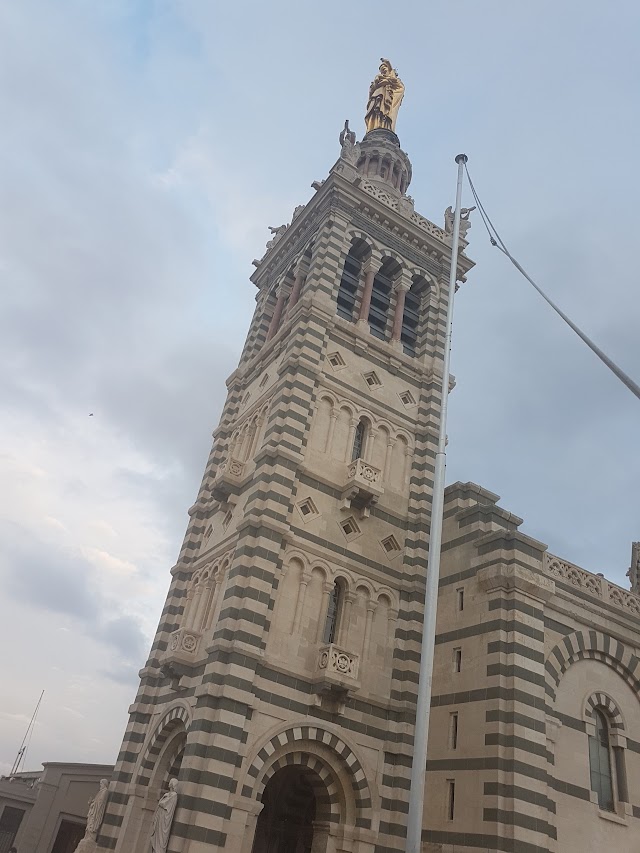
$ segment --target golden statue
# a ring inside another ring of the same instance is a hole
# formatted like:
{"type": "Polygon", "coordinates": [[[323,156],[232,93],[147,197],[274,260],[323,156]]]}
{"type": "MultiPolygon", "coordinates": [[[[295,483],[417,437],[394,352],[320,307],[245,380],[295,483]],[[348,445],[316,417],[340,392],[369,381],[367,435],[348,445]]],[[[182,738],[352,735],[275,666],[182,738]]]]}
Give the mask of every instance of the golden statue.
{"type": "Polygon", "coordinates": [[[380,128],[388,130],[395,131],[396,119],[404,94],[404,85],[388,60],[383,58],[379,70],[370,87],[365,120],[367,132],[380,128]]]}

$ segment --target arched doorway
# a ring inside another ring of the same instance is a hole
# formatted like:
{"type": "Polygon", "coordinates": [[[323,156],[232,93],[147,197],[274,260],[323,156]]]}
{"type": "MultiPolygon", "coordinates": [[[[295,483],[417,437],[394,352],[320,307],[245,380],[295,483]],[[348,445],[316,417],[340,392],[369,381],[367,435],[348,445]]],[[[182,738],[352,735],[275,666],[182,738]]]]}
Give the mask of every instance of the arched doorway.
{"type": "Polygon", "coordinates": [[[280,769],[271,778],[265,788],[262,796],[263,808],[258,818],[252,849],[252,853],[311,853],[314,834],[314,826],[322,807],[324,783],[314,771],[302,766],[289,766],[280,769]]]}

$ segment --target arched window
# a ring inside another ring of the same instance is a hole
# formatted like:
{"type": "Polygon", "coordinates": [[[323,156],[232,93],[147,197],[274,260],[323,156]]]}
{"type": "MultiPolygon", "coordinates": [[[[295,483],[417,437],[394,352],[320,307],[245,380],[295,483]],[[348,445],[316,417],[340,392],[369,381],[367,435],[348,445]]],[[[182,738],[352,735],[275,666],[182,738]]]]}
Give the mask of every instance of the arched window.
{"type": "Polygon", "coordinates": [[[412,285],[410,290],[406,292],[401,332],[401,339],[405,354],[412,356],[416,356],[416,347],[420,317],[421,293],[421,282],[417,279],[412,285]]]}
{"type": "Polygon", "coordinates": [[[325,621],[325,625],[323,637],[323,643],[328,644],[333,643],[336,637],[340,609],[342,596],[342,591],[339,582],[335,581],[329,599],[328,607],[325,621]]]}
{"type": "Polygon", "coordinates": [[[368,320],[371,334],[383,340],[387,338],[387,325],[393,282],[400,268],[397,262],[390,258],[386,258],[382,266],[374,278],[368,320]]]}
{"type": "Polygon", "coordinates": [[[362,264],[363,256],[367,249],[366,244],[361,240],[357,240],[352,246],[346,258],[337,298],[337,315],[349,321],[353,321],[354,310],[360,286],[362,264]]]}
{"type": "Polygon", "coordinates": [[[596,725],[596,734],[589,737],[589,750],[591,785],[591,790],[597,793],[599,808],[608,811],[615,811],[613,790],[611,752],[609,733],[609,727],[607,719],[602,711],[595,709],[594,713],[596,725]]]}
{"type": "Polygon", "coordinates": [[[366,423],[364,420],[360,420],[356,428],[355,433],[351,459],[353,461],[363,457],[366,437],[366,423]]]}

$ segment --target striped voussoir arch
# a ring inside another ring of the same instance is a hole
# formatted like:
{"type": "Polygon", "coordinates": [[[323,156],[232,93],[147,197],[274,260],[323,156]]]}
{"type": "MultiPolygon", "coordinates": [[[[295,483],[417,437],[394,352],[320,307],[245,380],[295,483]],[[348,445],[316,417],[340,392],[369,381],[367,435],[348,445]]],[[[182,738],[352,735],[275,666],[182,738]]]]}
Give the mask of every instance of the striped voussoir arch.
{"type": "Polygon", "coordinates": [[[318,726],[298,726],[286,730],[272,737],[260,750],[253,760],[247,772],[246,782],[242,791],[242,795],[259,801],[268,782],[277,770],[294,763],[315,770],[326,785],[332,816],[326,820],[339,820],[339,788],[329,768],[315,756],[300,751],[304,741],[319,743],[329,748],[337,757],[349,776],[356,807],[356,825],[363,828],[371,828],[371,794],[363,768],[349,746],[336,735],[318,726]],[[271,764],[267,764],[276,751],[295,745],[297,749],[288,751],[271,764]],[[264,773],[265,765],[269,765],[264,773]],[[318,767],[323,769],[320,774],[318,767]]]}
{"type": "Polygon", "coordinates": [[[299,751],[287,754],[276,760],[268,769],[257,787],[260,796],[269,781],[280,769],[291,766],[296,766],[304,769],[306,778],[313,789],[316,802],[316,821],[337,824],[341,822],[340,804],[339,800],[340,794],[338,785],[332,773],[324,763],[314,756],[299,751]]]}
{"type": "Polygon", "coordinates": [[[619,641],[604,633],[594,630],[575,632],[566,636],[554,647],[545,664],[546,692],[554,702],[557,688],[564,673],[574,661],[589,659],[602,661],[617,672],[640,699],[640,681],[636,672],[640,659],[629,649],[619,641]]]}
{"type": "Polygon", "coordinates": [[[602,710],[606,713],[611,729],[624,730],[624,722],[620,711],[616,703],[607,694],[600,692],[594,692],[587,700],[585,707],[585,715],[590,718],[594,718],[594,713],[595,709],[602,710]]]}
{"type": "Polygon", "coordinates": [[[138,784],[148,785],[159,756],[166,741],[170,734],[182,723],[185,729],[189,729],[190,721],[190,715],[186,707],[180,705],[173,708],[163,717],[156,728],[146,749],[140,765],[140,769],[136,780],[138,784]]]}

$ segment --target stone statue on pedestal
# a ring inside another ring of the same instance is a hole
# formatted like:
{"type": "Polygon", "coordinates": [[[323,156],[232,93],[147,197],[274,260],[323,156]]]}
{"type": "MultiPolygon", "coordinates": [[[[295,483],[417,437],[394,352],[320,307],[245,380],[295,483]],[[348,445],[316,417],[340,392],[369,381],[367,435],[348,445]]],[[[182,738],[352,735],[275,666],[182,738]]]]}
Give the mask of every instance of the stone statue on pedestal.
{"type": "Polygon", "coordinates": [[[169,783],[169,790],[161,798],[154,814],[151,837],[151,853],[166,853],[173,819],[178,799],[177,788],[178,783],[177,779],[172,778],[169,783]]]}
{"type": "Polygon", "coordinates": [[[96,849],[96,838],[104,817],[108,795],[108,779],[101,779],[99,790],[89,804],[85,834],[76,848],[75,853],[87,853],[96,849]]]}
{"type": "Polygon", "coordinates": [[[272,248],[279,239],[283,236],[287,229],[289,225],[284,224],[276,227],[270,226],[269,225],[268,229],[273,236],[266,244],[266,248],[268,249],[272,248]]]}
{"type": "Polygon", "coordinates": [[[349,121],[345,121],[344,129],[340,132],[339,140],[341,147],[340,157],[355,166],[359,158],[360,150],[360,146],[356,141],[356,135],[349,127],[349,121]]]}
{"type": "MultiPolygon", "coordinates": [[[[459,234],[460,238],[465,239],[469,229],[472,224],[469,219],[470,213],[477,208],[473,207],[471,208],[461,208],[460,213],[460,217],[459,234]]],[[[455,214],[451,206],[449,206],[445,211],[445,234],[452,235],[453,233],[455,214]]]]}

